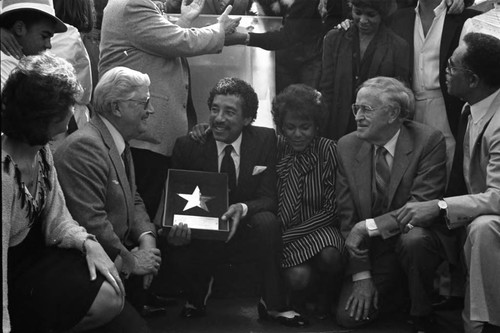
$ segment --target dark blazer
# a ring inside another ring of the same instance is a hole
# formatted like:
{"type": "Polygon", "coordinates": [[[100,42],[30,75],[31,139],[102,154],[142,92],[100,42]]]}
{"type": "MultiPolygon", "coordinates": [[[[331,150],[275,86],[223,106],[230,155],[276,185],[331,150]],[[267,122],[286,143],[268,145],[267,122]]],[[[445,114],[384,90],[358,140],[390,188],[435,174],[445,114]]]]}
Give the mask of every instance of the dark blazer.
{"type": "MultiPolygon", "coordinates": [[[[349,119],[352,118],[351,105],[355,99],[355,87],[361,83],[358,78],[353,77],[353,68],[358,60],[353,58],[353,50],[358,39],[354,36],[358,33],[358,29],[354,26],[347,31],[334,29],[329,32],[324,39],[323,48],[322,72],[320,88],[328,109],[328,118],[322,129],[322,136],[335,140],[339,139],[348,132],[349,119]]],[[[409,65],[409,46],[406,42],[383,25],[381,25],[374,44],[375,48],[366,78],[372,78],[378,76],[385,76],[398,78],[404,81],[408,81],[410,76],[409,65]]]]}
{"type": "MultiPolygon", "coordinates": [[[[55,153],[54,159],[59,181],[64,192],[67,206],[74,219],[86,228],[89,233],[94,234],[107,251],[115,251],[120,254],[123,260],[123,271],[127,274],[131,272],[135,262],[133,257],[126,247],[136,245],[141,234],[145,232],[155,232],[154,226],[150,221],[141,198],[137,192],[135,182],[129,183],[121,157],[109,131],[99,116],[95,115],[88,124],[65,139],[55,153]]],[[[135,179],[133,163],[130,163],[130,179],[135,179]]]]}
{"type": "MultiPolygon", "coordinates": [[[[440,47],[439,63],[439,80],[441,89],[445,104],[448,120],[452,133],[456,138],[458,127],[458,123],[460,118],[460,114],[464,103],[457,98],[448,94],[446,82],[446,75],[445,71],[448,59],[459,44],[461,31],[464,23],[467,19],[477,15],[480,12],[470,9],[465,9],[461,14],[455,15],[446,15],[444,23],[440,47]]],[[[415,8],[404,8],[395,12],[389,20],[391,29],[407,41],[410,46],[410,61],[411,75],[413,75],[414,55],[414,26],[416,15],[415,8]]]]}
{"type": "MultiPolygon", "coordinates": [[[[229,195],[230,204],[241,202],[248,206],[247,216],[264,211],[270,211],[276,213],[277,207],[276,184],[276,136],[274,130],[250,125],[243,129],[240,156],[240,168],[237,187],[229,195]],[[266,166],[265,170],[259,174],[253,175],[255,166],[266,166]]],[[[172,168],[177,169],[218,172],[218,157],[216,143],[213,137],[210,133],[207,138],[206,143],[202,144],[194,141],[187,136],[178,138],[174,147],[172,159],[172,168]]]]}
{"type": "MultiPolygon", "coordinates": [[[[386,209],[387,213],[380,216],[373,216],[371,212],[372,200],[372,175],[373,145],[358,138],[355,132],[348,134],[339,140],[337,149],[339,157],[339,165],[336,189],[338,205],[338,214],[341,224],[341,230],[346,237],[357,222],[373,217],[384,240],[399,234],[400,230],[394,214],[396,210],[411,201],[426,201],[441,198],[444,193],[446,182],[446,147],[443,135],[438,131],[424,125],[410,121],[405,121],[402,126],[396,146],[388,192],[388,205],[386,209]]],[[[370,262],[351,258],[349,272],[354,273],[370,269],[370,262]]],[[[450,237],[446,232],[438,232],[439,236],[451,256],[453,254],[454,246],[450,237]]],[[[443,224],[439,229],[446,228],[443,224]]]]}

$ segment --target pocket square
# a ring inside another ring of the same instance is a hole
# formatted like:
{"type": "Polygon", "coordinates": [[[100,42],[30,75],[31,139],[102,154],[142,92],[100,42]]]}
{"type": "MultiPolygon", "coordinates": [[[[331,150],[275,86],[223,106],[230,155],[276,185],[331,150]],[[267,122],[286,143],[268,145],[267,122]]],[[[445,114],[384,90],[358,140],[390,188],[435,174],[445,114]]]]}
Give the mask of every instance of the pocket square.
{"type": "Polygon", "coordinates": [[[253,173],[252,171],[252,176],[257,175],[261,173],[267,169],[267,167],[265,166],[254,166],[253,173]]]}

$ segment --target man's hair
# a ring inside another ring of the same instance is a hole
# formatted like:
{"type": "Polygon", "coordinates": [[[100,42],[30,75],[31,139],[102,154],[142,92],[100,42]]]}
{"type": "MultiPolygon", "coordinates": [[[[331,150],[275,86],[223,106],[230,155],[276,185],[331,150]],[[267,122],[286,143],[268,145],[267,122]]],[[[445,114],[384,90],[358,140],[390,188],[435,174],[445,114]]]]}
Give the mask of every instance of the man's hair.
{"type": "Polygon", "coordinates": [[[377,11],[383,20],[389,15],[392,7],[392,0],[350,0],[349,3],[350,7],[355,6],[359,8],[369,8],[374,10],[377,11]]]}
{"type": "Polygon", "coordinates": [[[52,21],[55,26],[56,23],[54,18],[37,10],[27,9],[17,10],[10,13],[5,13],[0,21],[0,26],[6,29],[10,29],[13,27],[14,23],[18,21],[22,21],[26,27],[26,29],[30,29],[32,25],[33,25],[44,20],[52,21]]]}
{"type": "Polygon", "coordinates": [[[78,82],[72,65],[64,59],[48,54],[41,55],[29,56],[20,60],[18,67],[13,70],[6,82],[2,92],[1,128],[3,133],[9,137],[25,142],[31,145],[44,145],[50,140],[48,128],[51,123],[63,121],[83,89],[78,82]]]}
{"type": "Polygon", "coordinates": [[[358,89],[358,93],[362,88],[372,88],[380,91],[380,98],[394,107],[399,107],[400,111],[399,118],[404,119],[411,119],[413,116],[415,104],[414,93],[404,83],[394,78],[388,77],[380,76],[366,80],[358,89]]]}
{"type": "Polygon", "coordinates": [[[477,75],[487,86],[494,87],[500,86],[500,39],[492,36],[480,33],[469,33],[464,36],[464,41],[467,46],[467,50],[464,55],[462,61],[464,66],[465,66],[477,75]]]}
{"type": "Polygon", "coordinates": [[[211,109],[213,101],[216,95],[234,95],[240,97],[242,101],[242,106],[243,116],[246,118],[251,118],[253,122],[255,119],[257,114],[258,104],[259,103],[257,95],[252,87],[246,82],[240,79],[232,77],[228,77],[220,80],[216,85],[210,92],[208,100],[208,105],[209,109],[211,109]]]}
{"type": "Polygon", "coordinates": [[[150,85],[150,80],[148,75],[126,67],[119,66],[111,69],[104,74],[99,81],[94,91],[94,107],[96,112],[100,114],[104,114],[111,111],[112,103],[121,100],[126,100],[131,98],[138,88],[150,85]]]}
{"type": "Polygon", "coordinates": [[[316,128],[321,127],[325,114],[325,105],[324,105],[321,93],[313,88],[304,84],[292,84],[284,89],[278,96],[276,96],[272,104],[272,115],[278,131],[282,132],[284,120],[287,114],[291,114],[301,119],[308,120],[312,120],[316,128]]]}
{"type": "Polygon", "coordinates": [[[93,29],[95,20],[95,13],[94,4],[93,0],[54,0],[54,4],[55,12],[56,16],[65,23],[73,26],[78,29],[79,32],[86,33],[90,32],[93,29]]]}

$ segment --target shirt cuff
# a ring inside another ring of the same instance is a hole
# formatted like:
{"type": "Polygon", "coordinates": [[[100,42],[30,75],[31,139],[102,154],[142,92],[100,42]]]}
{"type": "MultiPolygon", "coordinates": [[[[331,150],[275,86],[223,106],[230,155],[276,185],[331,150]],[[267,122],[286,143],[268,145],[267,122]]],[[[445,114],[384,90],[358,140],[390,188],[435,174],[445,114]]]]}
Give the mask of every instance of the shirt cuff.
{"type": "Polygon", "coordinates": [[[363,272],[359,272],[352,275],[352,281],[355,282],[357,281],[371,278],[371,274],[370,271],[361,271],[363,272]]]}
{"type": "Polygon", "coordinates": [[[141,238],[146,235],[150,234],[152,237],[156,239],[156,238],[153,232],[149,231],[145,232],[144,232],[139,236],[138,240],[140,243],[141,238]]]}
{"type": "Polygon", "coordinates": [[[246,216],[248,212],[248,206],[245,204],[243,203],[239,203],[241,204],[243,209],[242,216],[241,216],[242,218],[246,217],[246,216]]]}
{"type": "Polygon", "coordinates": [[[380,231],[379,231],[374,219],[369,218],[371,219],[366,219],[365,222],[367,230],[369,237],[379,236],[380,235],[380,231]]]}

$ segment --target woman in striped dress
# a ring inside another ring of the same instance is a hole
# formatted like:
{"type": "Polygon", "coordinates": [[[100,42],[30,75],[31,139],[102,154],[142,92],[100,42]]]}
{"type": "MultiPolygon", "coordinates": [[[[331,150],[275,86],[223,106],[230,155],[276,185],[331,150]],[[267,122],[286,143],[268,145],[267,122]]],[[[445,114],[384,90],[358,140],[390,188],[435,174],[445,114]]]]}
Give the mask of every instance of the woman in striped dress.
{"type": "Polygon", "coordinates": [[[276,127],[280,135],[278,143],[278,162],[277,166],[279,203],[278,216],[282,224],[284,252],[283,261],[284,274],[291,292],[292,305],[303,306],[305,292],[309,292],[313,284],[317,287],[320,297],[316,311],[321,318],[329,315],[333,289],[336,281],[341,284],[343,272],[343,255],[344,241],[341,235],[336,214],[335,181],[337,162],[335,142],[319,136],[319,129],[324,113],[324,107],[320,93],[312,88],[302,84],[294,84],[287,88],[273,100],[272,112],[276,127]]]}

